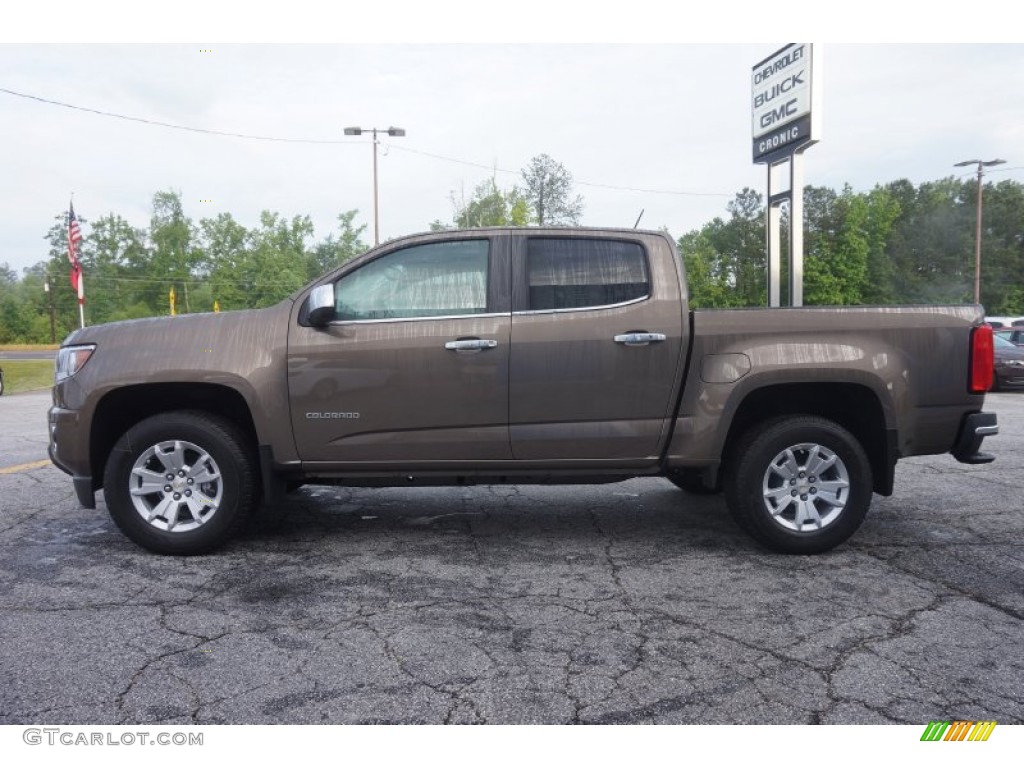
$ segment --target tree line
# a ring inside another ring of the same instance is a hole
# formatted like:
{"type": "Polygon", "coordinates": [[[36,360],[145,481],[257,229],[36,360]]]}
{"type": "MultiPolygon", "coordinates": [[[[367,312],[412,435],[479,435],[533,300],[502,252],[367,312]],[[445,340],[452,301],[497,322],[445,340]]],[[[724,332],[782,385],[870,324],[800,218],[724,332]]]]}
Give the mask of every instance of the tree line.
{"type": "MultiPolygon", "coordinates": [[[[973,302],[977,181],[948,178],[916,185],[904,179],[877,186],[866,192],[854,192],[848,185],[838,191],[824,187],[806,186],[804,192],[804,304],[809,305],[884,305],[973,302]]],[[[766,305],[766,233],[764,196],[744,188],[727,206],[727,217],[719,217],[679,238],[678,245],[687,269],[691,302],[695,307],[733,307],[766,305]]],[[[1024,185],[1009,179],[983,187],[981,302],[989,315],[1024,314],[1024,185]]],[[[787,250],[788,223],[783,214],[783,253],[787,250]]]]}
{"type": "MultiPolygon", "coordinates": [[[[172,289],[176,314],[263,307],[276,303],[315,278],[367,250],[364,225],[356,226],[357,209],[339,213],[335,230],[317,241],[309,215],[284,216],[267,210],[261,213],[257,226],[247,227],[227,213],[194,221],[185,215],[181,192],[170,190],[154,194],[149,228],[136,228],[115,212],[93,220],[78,215],[84,234],[78,254],[85,275],[86,323],[91,324],[170,314],[172,289]]],[[[26,269],[20,278],[6,263],[0,263],[0,343],[45,343],[61,339],[79,325],[77,297],[70,287],[67,241],[67,212],[57,213],[45,237],[49,258],[26,269]]],[[[484,226],[577,224],[583,208],[582,198],[572,195],[572,176],[561,164],[546,155],[538,155],[521,172],[521,185],[501,191],[493,181],[479,185],[468,200],[451,195],[453,210],[451,222],[434,221],[428,226],[435,230],[484,226]]]]}
{"type": "MultiPolygon", "coordinates": [[[[154,194],[149,228],[136,228],[115,212],[93,220],[78,216],[84,235],[77,254],[85,277],[86,323],[91,324],[170,314],[172,288],[176,312],[182,313],[262,307],[276,303],[322,273],[366,250],[362,237],[365,226],[355,226],[355,209],[338,214],[336,230],[315,242],[312,221],[306,214],[289,218],[264,210],[256,227],[245,227],[227,212],[195,222],[185,215],[180,192],[162,191],[154,194]]],[[[58,213],[45,237],[49,247],[49,258],[25,270],[21,279],[5,264],[0,264],[0,343],[48,343],[79,327],[77,297],[69,283],[66,213],[58,213]]]]}
{"type": "MultiPolygon", "coordinates": [[[[286,216],[264,210],[255,226],[245,226],[227,213],[194,221],[185,215],[180,192],[156,192],[148,228],[136,228],[115,212],[91,221],[80,217],[85,234],[79,255],[85,276],[88,324],[169,314],[172,287],[179,313],[261,307],[276,303],[316,277],[365,251],[364,225],[356,226],[357,210],[339,213],[335,230],[317,240],[309,215],[286,216]]],[[[976,181],[949,178],[916,185],[901,179],[864,192],[809,186],[805,188],[805,305],[955,303],[969,302],[973,295],[976,181]]],[[[725,215],[679,237],[678,244],[687,272],[691,304],[700,309],[766,305],[765,203],[762,194],[745,188],[728,203],[725,215]]],[[[77,300],[68,283],[66,213],[61,212],[45,235],[50,257],[18,274],[0,262],[0,343],[44,343],[61,338],[78,325],[77,300]]],[[[477,186],[469,197],[451,195],[453,210],[450,222],[434,221],[427,226],[436,230],[467,227],[579,224],[584,200],[573,192],[571,173],[547,155],[539,155],[522,171],[520,184],[504,190],[492,178],[477,186]]],[[[984,186],[982,302],[989,314],[1024,314],[1024,185],[1008,180],[984,186]]],[[[783,238],[789,226],[783,215],[783,238]]]]}

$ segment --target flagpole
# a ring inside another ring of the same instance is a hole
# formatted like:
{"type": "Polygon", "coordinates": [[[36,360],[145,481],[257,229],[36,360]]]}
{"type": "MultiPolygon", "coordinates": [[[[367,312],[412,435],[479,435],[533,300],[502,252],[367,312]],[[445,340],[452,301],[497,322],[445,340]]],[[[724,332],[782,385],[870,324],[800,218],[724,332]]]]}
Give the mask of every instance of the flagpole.
{"type": "Polygon", "coordinates": [[[85,328],[84,317],[84,272],[80,272],[78,278],[79,282],[78,287],[78,299],[80,319],[80,328],[85,328]]]}
{"type": "Polygon", "coordinates": [[[71,265],[71,283],[76,292],[79,306],[80,322],[80,328],[84,328],[84,286],[83,271],[77,255],[78,244],[82,237],[81,230],[73,210],[73,191],[70,199],[67,222],[68,230],[68,258],[71,265]]]}

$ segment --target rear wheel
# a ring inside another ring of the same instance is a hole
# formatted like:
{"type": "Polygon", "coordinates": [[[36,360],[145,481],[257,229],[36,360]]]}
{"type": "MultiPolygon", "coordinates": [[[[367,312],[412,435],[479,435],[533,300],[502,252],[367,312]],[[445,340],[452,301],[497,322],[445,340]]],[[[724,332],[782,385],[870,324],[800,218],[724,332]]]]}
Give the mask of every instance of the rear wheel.
{"type": "Polygon", "coordinates": [[[814,416],[787,416],[755,426],[740,440],[726,471],[726,501],[735,519],[755,540],[774,551],[790,554],[813,554],[830,550],[847,540],[861,525],[869,507],[873,485],[870,463],[860,443],[849,431],[832,421],[814,416]]]}
{"type": "Polygon", "coordinates": [[[154,552],[175,555],[194,555],[208,552],[222,545],[242,527],[256,503],[255,463],[245,439],[233,424],[214,415],[196,411],[179,411],[159,415],[143,420],[128,430],[115,445],[108,460],[104,477],[104,493],[108,509],[115,523],[134,542],[154,552]]]}

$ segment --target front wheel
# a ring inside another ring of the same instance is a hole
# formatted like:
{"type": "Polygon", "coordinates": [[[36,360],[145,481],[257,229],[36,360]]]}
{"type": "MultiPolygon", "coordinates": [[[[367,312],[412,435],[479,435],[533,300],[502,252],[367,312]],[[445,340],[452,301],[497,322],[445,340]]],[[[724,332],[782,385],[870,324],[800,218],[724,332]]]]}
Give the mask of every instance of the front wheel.
{"type": "Polygon", "coordinates": [[[196,411],[177,411],[150,417],[131,427],[116,443],[107,462],[104,478],[104,491],[107,507],[115,523],[132,541],[156,553],[174,555],[194,555],[206,553],[222,545],[242,527],[256,503],[255,464],[245,439],[233,424],[214,415],[196,411]]]}
{"type": "Polygon", "coordinates": [[[869,507],[873,486],[870,463],[861,444],[849,431],[831,420],[813,416],[787,416],[755,426],[741,439],[728,466],[725,485],[727,505],[740,526],[761,544],[777,552],[789,554],[814,554],[830,550],[847,540],[861,525],[869,507]]]}

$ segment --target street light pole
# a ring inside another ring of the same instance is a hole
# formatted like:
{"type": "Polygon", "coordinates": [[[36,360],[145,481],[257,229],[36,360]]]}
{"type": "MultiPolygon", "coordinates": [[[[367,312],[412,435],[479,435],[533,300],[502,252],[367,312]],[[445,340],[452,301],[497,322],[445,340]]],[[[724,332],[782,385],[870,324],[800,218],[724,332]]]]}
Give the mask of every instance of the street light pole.
{"type": "Polygon", "coordinates": [[[402,128],[390,127],[386,129],[353,127],[344,128],[344,136],[358,136],[365,132],[371,132],[373,137],[373,182],[374,214],[374,245],[379,245],[379,208],[378,185],[378,161],[377,157],[378,133],[381,132],[393,137],[401,137],[406,135],[406,131],[402,128]]]}
{"type": "Polygon", "coordinates": [[[975,250],[974,299],[974,304],[980,304],[981,268],[982,215],[983,178],[985,166],[993,166],[1007,162],[1001,159],[995,159],[990,161],[974,160],[965,161],[954,164],[954,168],[977,164],[977,186],[975,250]]]}

